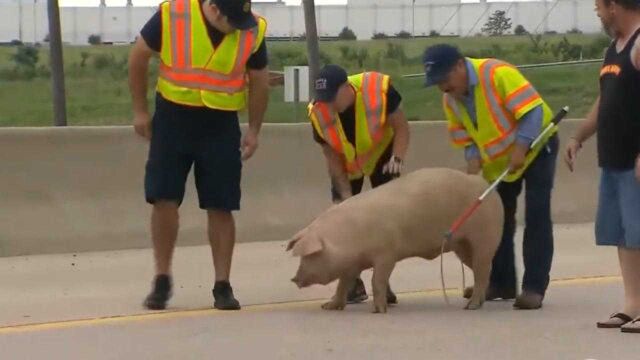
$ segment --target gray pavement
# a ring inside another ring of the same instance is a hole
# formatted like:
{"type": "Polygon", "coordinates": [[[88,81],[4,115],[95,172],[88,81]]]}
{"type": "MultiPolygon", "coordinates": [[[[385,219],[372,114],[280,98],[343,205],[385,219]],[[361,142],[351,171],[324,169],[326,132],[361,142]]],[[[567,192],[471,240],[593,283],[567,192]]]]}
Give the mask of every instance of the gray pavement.
{"type": "MultiPolygon", "coordinates": [[[[640,359],[640,337],[613,330],[597,330],[594,323],[620,307],[622,296],[615,249],[596,248],[593,243],[593,224],[556,226],[556,254],[552,275],[553,280],[543,310],[529,312],[513,311],[510,302],[491,302],[478,312],[463,311],[459,290],[450,290],[451,306],[446,305],[439,290],[439,263],[408,259],[397,267],[392,277],[392,286],[399,294],[400,304],[385,315],[370,314],[370,304],[348,306],[344,312],[327,312],[320,309],[320,304],[331,295],[334,285],[300,290],[288,281],[297,267],[297,260],[284,252],[284,242],[240,244],[237,248],[232,278],[236,294],[245,307],[241,312],[220,312],[211,309],[212,268],[209,248],[200,246],[178,248],[175,261],[175,295],[167,312],[146,312],[140,304],[150,287],[152,259],[150,250],[38,256],[0,259],[0,359],[201,359],[218,358],[241,359],[257,358],[266,359],[390,359],[640,359]]],[[[447,255],[445,263],[447,287],[461,287],[460,266],[453,255],[447,255]]],[[[472,275],[467,271],[467,282],[472,283],[472,275]]],[[[371,276],[368,270],[364,275],[366,283],[371,276]]]]}

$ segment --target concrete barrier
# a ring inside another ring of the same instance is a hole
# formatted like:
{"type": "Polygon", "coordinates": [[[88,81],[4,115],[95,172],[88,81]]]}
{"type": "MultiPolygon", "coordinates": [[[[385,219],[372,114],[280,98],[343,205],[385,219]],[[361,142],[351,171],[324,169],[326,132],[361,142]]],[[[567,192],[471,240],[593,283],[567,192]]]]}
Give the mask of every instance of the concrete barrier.
{"type": "MultiPolygon", "coordinates": [[[[150,247],[148,226],[150,209],[144,200],[143,177],[148,143],[134,136],[131,127],[67,128],[0,128],[0,256],[109,250],[150,247]]],[[[242,185],[243,190],[242,209],[237,215],[238,242],[281,240],[286,239],[330,204],[329,183],[322,154],[312,139],[310,126],[306,124],[283,125],[264,126],[259,151],[244,167],[242,185]]],[[[557,223],[589,222],[594,219],[598,178],[594,142],[590,142],[583,151],[576,174],[570,174],[559,161],[553,207],[554,218],[557,223]]],[[[441,122],[414,122],[412,126],[410,153],[407,159],[408,170],[424,167],[443,166],[463,169],[463,152],[453,151],[447,142],[446,125],[441,122]]],[[[205,214],[197,208],[196,193],[190,177],[185,201],[181,209],[180,245],[205,244],[205,214]]],[[[561,136],[566,139],[576,125],[577,121],[568,121],[562,125],[561,136]]]]}

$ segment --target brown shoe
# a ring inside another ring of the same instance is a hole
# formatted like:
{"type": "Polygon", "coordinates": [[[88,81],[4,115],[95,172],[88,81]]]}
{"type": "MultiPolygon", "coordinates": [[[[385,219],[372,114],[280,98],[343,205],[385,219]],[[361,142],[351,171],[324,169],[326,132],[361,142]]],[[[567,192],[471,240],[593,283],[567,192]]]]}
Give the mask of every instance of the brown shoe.
{"type": "Polygon", "coordinates": [[[619,312],[611,315],[609,317],[606,321],[597,322],[597,327],[604,329],[613,329],[620,328],[624,325],[633,321],[633,319],[628,315],[624,313],[619,312]]]}
{"type": "MultiPolygon", "coordinates": [[[[489,287],[487,290],[485,297],[486,301],[493,301],[499,299],[506,300],[510,300],[516,298],[516,290],[496,289],[489,287]]],[[[466,299],[471,299],[473,292],[473,287],[466,287],[463,292],[463,297],[466,299]]]]}
{"type": "Polygon", "coordinates": [[[640,317],[637,318],[621,326],[621,331],[625,333],[640,333],[640,317]]]}
{"type": "Polygon", "coordinates": [[[528,291],[524,290],[522,294],[517,297],[515,302],[513,306],[515,309],[524,310],[532,310],[541,308],[544,297],[543,295],[533,292],[528,291]]]}

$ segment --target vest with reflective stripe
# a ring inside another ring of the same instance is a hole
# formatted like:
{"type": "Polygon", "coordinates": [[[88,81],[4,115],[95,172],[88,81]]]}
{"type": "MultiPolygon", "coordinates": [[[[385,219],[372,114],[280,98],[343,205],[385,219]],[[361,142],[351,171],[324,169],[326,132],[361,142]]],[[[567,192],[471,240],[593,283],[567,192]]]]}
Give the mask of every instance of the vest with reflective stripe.
{"type": "Polygon", "coordinates": [[[372,175],[378,161],[393,139],[394,131],[387,123],[387,95],[389,84],[389,76],[375,72],[368,72],[348,77],[348,80],[356,92],[355,109],[355,147],[346,138],[339,115],[333,112],[325,103],[309,103],[309,117],[318,134],[338,153],[344,155],[346,170],[350,179],[355,179],[372,175]]]}
{"type": "MultiPolygon", "coordinates": [[[[504,71],[513,71],[514,66],[494,59],[468,59],[478,75],[479,82],[475,89],[474,94],[476,109],[477,127],[472,121],[463,103],[446,94],[444,96],[444,108],[449,124],[449,133],[453,144],[457,147],[464,147],[474,143],[478,146],[483,162],[483,175],[486,180],[493,181],[508,167],[510,155],[517,136],[517,119],[526,113],[534,102],[543,104],[543,129],[549,124],[553,116],[551,109],[542,99],[530,83],[522,81],[522,77],[511,81],[504,71]]],[[[510,175],[504,180],[510,182],[517,181],[547,142],[545,140],[527,155],[525,166],[518,172],[510,175]]],[[[556,132],[552,130],[546,140],[556,132]]]]}
{"type": "Polygon", "coordinates": [[[266,28],[266,21],[261,17],[256,17],[259,26],[246,31],[237,30],[225,36],[221,43],[215,49],[210,39],[200,5],[201,0],[177,0],[164,2],[160,5],[162,18],[162,42],[160,54],[161,59],[157,89],[166,99],[176,103],[193,106],[205,106],[210,108],[231,111],[238,111],[246,108],[246,64],[249,58],[258,48],[264,39],[266,28]]]}

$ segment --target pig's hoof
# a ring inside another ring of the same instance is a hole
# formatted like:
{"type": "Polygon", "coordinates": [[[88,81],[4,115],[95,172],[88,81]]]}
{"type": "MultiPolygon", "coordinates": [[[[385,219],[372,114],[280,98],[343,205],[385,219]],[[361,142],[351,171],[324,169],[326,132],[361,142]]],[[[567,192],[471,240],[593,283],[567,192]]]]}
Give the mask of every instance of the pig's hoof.
{"type": "Polygon", "coordinates": [[[382,314],[387,313],[387,306],[376,306],[374,305],[372,312],[373,313],[378,314],[382,314]]]}
{"type": "Polygon", "coordinates": [[[345,306],[345,304],[343,303],[339,303],[334,301],[330,301],[322,305],[322,309],[327,310],[344,310],[345,306]]]}
{"type": "Polygon", "coordinates": [[[477,310],[481,308],[482,307],[482,303],[481,302],[477,302],[471,301],[466,305],[465,309],[468,310],[477,310]]]}

